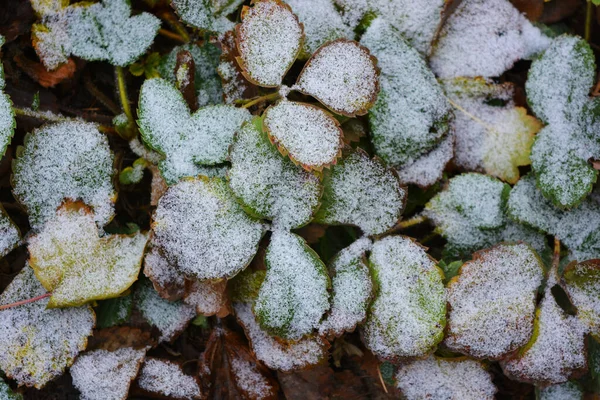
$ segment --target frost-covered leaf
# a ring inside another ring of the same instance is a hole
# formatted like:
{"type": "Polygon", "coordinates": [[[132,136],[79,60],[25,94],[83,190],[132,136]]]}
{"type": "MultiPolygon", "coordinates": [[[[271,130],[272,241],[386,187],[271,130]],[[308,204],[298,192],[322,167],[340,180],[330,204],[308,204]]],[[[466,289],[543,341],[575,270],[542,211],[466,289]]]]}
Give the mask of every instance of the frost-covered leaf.
{"type": "Polygon", "coordinates": [[[25,136],[24,147],[17,148],[17,157],[13,162],[13,192],[18,201],[26,208],[29,215],[30,223],[34,229],[39,229],[45,221],[54,216],[56,210],[65,198],[75,200],[80,199],[93,208],[95,222],[101,227],[108,223],[114,216],[113,204],[116,199],[116,194],[111,181],[113,173],[113,157],[106,136],[101,134],[94,124],[75,121],[71,121],[42,126],[25,136]]]}
{"type": "Polygon", "coordinates": [[[381,234],[392,228],[400,219],[406,202],[407,194],[406,188],[401,185],[394,171],[387,168],[377,159],[372,160],[363,150],[356,150],[344,157],[326,173],[323,182],[324,189],[323,196],[321,200],[322,204],[315,217],[316,222],[328,224],[346,224],[358,226],[367,235],[381,234]]]}
{"type": "Polygon", "coordinates": [[[534,326],[534,334],[528,343],[513,357],[501,362],[502,367],[505,374],[515,379],[534,383],[540,385],[555,384],[565,382],[574,374],[586,368],[587,363],[584,342],[586,330],[576,316],[567,315],[557,303],[551,291],[552,280],[550,278],[542,301],[537,311],[534,326]]]}
{"type": "Polygon", "coordinates": [[[367,48],[354,41],[343,39],[339,39],[325,43],[317,50],[308,61],[301,72],[293,89],[314,97],[335,113],[351,117],[366,114],[375,102],[379,91],[379,71],[376,60],[367,48]]]}
{"type": "Polygon", "coordinates": [[[23,396],[19,393],[15,393],[7,383],[3,380],[1,374],[0,376],[0,399],[5,400],[23,400],[23,396]]]}
{"type": "Polygon", "coordinates": [[[288,155],[296,163],[307,169],[313,169],[320,170],[334,163],[341,154],[343,132],[338,121],[325,111],[318,107],[308,104],[283,100],[265,110],[264,119],[264,127],[271,140],[283,155],[288,155]]]}
{"type": "MultiPolygon", "coordinates": [[[[9,96],[3,92],[5,86],[4,73],[2,64],[0,62],[0,155],[4,155],[5,152],[12,139],[16,125],[15,116],[12,106],[12,102],[9,96]]],[[[0,34],[0,47],[4,44],[5,38],[0,34]]]]}
{"type": "Polygon", "coordinates": [[[152,244],[160,250],[169,263],[176,267],[181,274],[203,280],[211,280],[232,277],[246,267],[256,252],[265,227],[260,222],[249,217],[235,200],[231,191],[223,179],[200,177],[195,179],[186,179],[171,187],[160,200],[154,215],[152,244]]]}
{"type": "Polygon", "coordinates": [[[588,326],[590,331],[596,338],[600,338],[600,260],[596,259],[578,263],[574,262],[568,265],[563,273],[563,286],[572,304],[577,310],[577,315],[583,323],[588,326]]]}
{"type": "Polygon", "coordinates": [[[172,0],[171,4],[184,22],[197,28],[217,33],[223,33],[234,28],[234,23],[227,19],[227,15],[235,11],[244,0],[172,0]]]}
{"type": "Polygon", "coordinates": [[[324,339],[318,336],[309,336],[293,342],[287,342],[272,337],[261,329],[252,312],[252,306],[247,303],[236,303],[234,306],[236,317],[244,329],[256,358],[263,362],[269,368],[286,372],[306,368],[319,363],[328,358],[328,353],[329,343],[324,339]]]}
{"type": "MultiPolygon", "coordinates": [[[[228,290],[230,298],[232,302],[247,303],[253,303],[258,296],[259,291],[266,274],[266,270],[260,270],[254,271],[250,266],[229,281],[228,290]]],[[[264,261],[264,257],[262,260],[258,255],[254,258],[259,262],[264,261]]]]}
{"type": "Polygon", "coordinates": [[[487,400],[493,400],[497,390],[492,381],[490,373],[486,371],[484,365],[480,362],[463,358],[451,358],[447,359],[431,356],[429,358],[415,361],[400,368],[396,375],[396,385],[401,391],[407,400],[436,399],[487,400]]]}
{"type": "Polygon", "coordinates": [[[231,166],[228,177],[231,189],[247,211],[252,215],[272,220],[274,224],[282,228],[294,228],[307,224],[318,206],[322,189],[318,177],[304,170],[282,155],[270,143],[266,133],[262,130],[263,122],[261,118],[255,117],[250,123],[246,123],[237,133],[230,151],[231,166]]]}
{"type": "Polygon", "coordinates": [[[201,395],[200,388],[196,377],[191,376],[184,374],[180,366],[173,362],[156,358],[147,358],[142,367],[138,380],[138,384],[141,389],[152,394],[165,396],[174,399],[199,399],[201,395]]]}
{"type": "Polygon", "coordinates": [[[265,87],[275,87],[280,86],[284,76],[295,60],[301,49],[304,35],[302,25],[289,6],[279,0],[256,0],[253,7],[244,7],[242,11],[242,22],[236,26],[236,43],[240,54],[237,60],[244,72],[246,78],[257,85],[265,87]]]}
{"type": "Polygon", "coordinates": [[[372,133],[371,137],[376,154],[395,168],[411,164],[421,156],[432,150],[449,131],[449,121],[452,115],[451,107],[444,96],[442,89],[420,54],[406,43],[400,32],[382,18],[376,18],[361,39],[361,43],[369,48],[378,61],[378,65],[381,69],[380,84],[381,90],[374,106],[369,111],[369,121],[372,133]]]}
{"type": "Polygon", "coordinates": [[[570,210],[562,210],[555,207],[550,200],[544,197],[541,191],[537,189],[534,176],[530,174],[519,180],[512,190],[508,202],[508,214],[513,219],[540,231],[556,236],[562,243],[568,247],[573,258],[581,261],[600,257],[600,205],[595,199],[587,198],[581,204],[570,210]]]}
{"type": "Polygon", "coordinates": [[[446,297],[442,281],[443,273],[420,245],[405,236],[389,236],[374,243],[369,261],[371,272],[377,287],[375,298],[369,309],[367,319],[361,331],[364,344],[378,357],[391,360],[396,360],[406,357],[420,357],[430,353],[442,339],[446,318],[446,297]]]}
{"type": "MultiPolygon", "coordinates": [[[[60,309],[47,309],[47,298],[38,301],[0,311],[0,369],[21,385],[33,386],[40,388],[50,381],[62,374],[65,368],[71,365],[79,352],[85,349],[88,336],[92,334],[95,321],[95,316],[90,306],[60,309]]],[[[45,295],[46,291],[36,278],[32,269],[27,264],[0,296],[0,306],[45,295]]]]}
{"type": "Polygon", "coordinates": [[[127,398],[131,382],[137,375],[146,353],[146,349],[138,350],[128,347],[111,352],[100,349],[85,353],[78,357],[70,370],[74,386],[80,391],[82,400],[118,400],[127,398]]]}
{"type": "Polygon", "coordinates": [[[530,164],[529,156],[535,135],[542,127],[541,123],[534,117],[527,115],[526,109],[515,106],[513,99],[514,87],[511,83],[495,84],[489,80],[478,78],[472,79],[458,78],[444,81],[444,87],[449,97],[456,105],[455,118],[453,122],[455,139],[455,164],[463,170],[484,172],[513,184],[519,179],[518,167],[530,164]]]}
{"type": "Polygon", "coordinates": [[[600,143],[597,138],[600,123],[597,100],[588,98],[588,94],[594,82],[596,69],[593,52],[585,40],[572,36],[564,35],[554,39],[551,45],[540,58],[534,61],[530,69],[526,86],[528,101],[536,115],[549,124],[538,135],[532,148],[531,155],[532,168],[536,175],[538,186],[544,195],[560,208],[570,208],[576,205],[589,194],[599,174],[588,161],[591,158],[600,158],[600,143]]]}
{"type": "Polygon", "coordinates": [[[408,163],[397,169],[398,176],[402,184],[413,184],[425,189],[433,185],[442,178],[444,170],[446,166],[454,156],[455,138],[453,134],[447,134],[431,151],[408,163]]]}
{"type": "Polygon", "coordinates": [[[134,297],[136,306],[141,312],[145,319],[159,330],[160,334],[159,342],[170,342],[186,328],[190,320],[196,316],[195,307],[184,304],[180,301],[172,302],[163,299],[159,295],[148,281],[144,280],[137,285],[134,297]]]}
{"type": "Polygon", "coordinates": [[[231,144],[235,131],[240,128],[243,122],[249,120],[250,114],[246,109],[238,108],[228,105],[213,105],[202,108],[192,114],[182,95],[175,86],[163,79],[158,78],[145,81],[140,92],[138,124],[141,130],[143,140],[148,146],[164,155],[165,159],[158,164],[163,176],[169,184],[175,184],[180,178],[196,176],[202,173],[201,165],[215,165],[226,161],[228,149],[231,144]]]}
{"type": "Polygon", "coordinates": [[[458,276],[450,281],[447,291],[449,309],[448,324],[445,343],[450,349],[478,358],[499,359],[526,344],[533,333],[537,291],[544,277],[544,269],[541,259],[527,244],[501,244],[490,249],[475,253],[472,261],[465,263],[461,268],[458,276]]]}
{"type": "Polygon", "coordinates": [[[280,230],[274,230],[266,254],[266,264],[267,272],[259,292],[254,308],[254,312],[262,328],[274,335],[290,340],[297,340],[310,333],[317,328],[323,315],[329,307],[329,292],[330,282],[325,265],[300,236],[280,230]]]}
{"type": "Polygon", "coordinates": [[[108,235],[100,238],[90,209],[80,202],[71,203],[67,202],[58,209],[55,216],[46,223],[38,234],[29,238],[28,248],[30,255],[30,264],[45,289],[53,293],[47,307],[78,306],[94,300],[100,300],[117,297],[131,286],[137,279],[141,265],[144,251],[148,238],[147,234],[137,233],[133,235],[108,235]]]}
{"type": "Polygon", "coordinates": [[[189,51],[192,56],[195,67],[194,81],[199,107],[211,104],[218,104],[222,103],[223,92],[220,78],[216,70],[218,69],[221,52],[217,46],[207,41],[201,46],[194,44],[183,45],[174,47],[168,55],[164,57],[158,67],[161,77],[173,84],[176,82],[175,70],[177,61],[177,54],[182,51],[189,51]]]}
{"type": "Polygon", "coordinates": [[[539,390],[537,398],[539,400],[584,400],[584,394],[582,389],[580,385],[575,382],[570,381],[565,383],[550,386],[540,389],[539,390]]]}
{"type": "Polygon", "coordinates": [[[538,28],[533,26],[508,0],[463,0],[447,19],[439,34],[437,42],[434,46],[430,62],[433,71],[441,78],[462,77],[497,77],[512,67],[515,62],[524,58],[529,58],[546,48],[550,41],[538,28]]]}
{"type": "Polygon", "coordinates": [[[226,294],[226,289],[227,281],[224,279],[219,281],[209,281],[189,280],[186,282],[185,293],[183,299],[184,303],[195,307],[196,313],[206,316],[211,316],[216,314],[220,311],[227,301],[226,294]]]}
{"type": "Polygon", "coordinates": [[[125,66],[134,62],[139,56],[145,52],[152,43],[160,25],[160,20],[149,13],[142,13],[131,17],[131,6],[128,0],[104,0],[100,3],[86,4],[76,4],[66,7],[47,11],[38,24],[34,24],[32,29],[33,43],[38,55],[47,69],[55,69],[72,55],[91,61],[107,61],[114,65],[125,66]]]}
{"type": "Polygon", "coordinates": [[[220,38],[221,54],[220,61],[217,72],[221,80],[223,92],[223,97],[226,104],[233,104],[236,100],[249,99],[258,96],[258,87],[247,81],[243,74],[242,69],[236,60],[239,56],[239,52],[236,46],[235,34],[234,31],[228,31],[220,38]]]}
{"type": "Polygon", "coordinates": [[[332,278],[332,287],[333,291],[330,311],[319,327],[319,333],[326,336],[341,336],[345,331],[352,332],[357,325],[366,319],[367,311],[373,292],[373,286],[367,265],[366,252],[372,248],[372,242],[367,238],[361,238],[356,241],[346,248],[339,252],[330,264],[329,271],[332,278]]]}
{"type": "Polygon", "coordinates": [[[11,251],[19,244],[21,237],[20,231],[7,214],[3,207],[0,205],[0,257],[3,257],[11,251]]]}
{"type": "Polygon", "coordinates": [[[340,38],[346,38],[350,39],[354,37],[354,33],[350,27],[344,23],[332,0],[285,0],[286,3],[291,6],[293,12],[297,15],[300,22],[304,27],[305,38],[300,58],[307,58],[313,53],[322,45],[328,41],[340,38]]]}

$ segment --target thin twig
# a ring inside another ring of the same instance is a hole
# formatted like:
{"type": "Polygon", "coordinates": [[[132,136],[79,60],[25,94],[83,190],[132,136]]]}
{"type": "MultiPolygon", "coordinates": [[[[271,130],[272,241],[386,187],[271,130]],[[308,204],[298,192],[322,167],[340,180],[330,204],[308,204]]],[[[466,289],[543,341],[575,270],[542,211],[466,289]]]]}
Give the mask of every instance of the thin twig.
{"type": "Polygon", "coordinates": [[[51,296],[53,294],[51,293],[45,293],[45,294],[29,299],[24,300],[17,302],[5,305],[0,305],[0,311],[3,310],[23,305],[38,301],[51,296]]]}
{"type": "Polygon", "coordinates": [[[89,75],[86,74],[84,77],[84,85],[88,92],[98,99],[101,103],[111,111],[115,115],[120,113],[120,110],[117,104],[116,104],[107,96],[94,85],[89,75]]]}
{"type": "Polygon", "coordinates": [[[378,375],[384,391],[387,395],[388,393],[388,391],[384,380],[382,376],[381,371],[379,367],[377,367],[377,369],[378,375]]]}

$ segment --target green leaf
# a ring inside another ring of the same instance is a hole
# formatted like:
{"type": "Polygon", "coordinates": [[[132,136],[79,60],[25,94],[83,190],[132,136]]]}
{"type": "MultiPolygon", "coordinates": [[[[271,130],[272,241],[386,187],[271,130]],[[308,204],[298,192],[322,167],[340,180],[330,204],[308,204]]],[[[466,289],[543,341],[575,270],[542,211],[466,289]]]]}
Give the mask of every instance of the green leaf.
{"type": "Polygon", "coordinates": [[[228,176],[231,189],[246,211],[253,216],[272,220],[274,225],[283,228],[295,228],[307,224],[311,219],[318,206],[322,189],[318,178],[295,164],[287,158],[282,156],[276,148],[272,146],[266,133],[262,131],[263,122],[260,117],[255,117],[252,121],[245,124],[237,133],[230,151],[231,168],[228,176]]]}
{"type": "Polygon", "coordinates": [[[105,0],[100,3],[74,4],[70,6],[54,10],[44,15],[40,22],[33,25],[32,32],[34,46],[41,60],[47,69],[55,69],[72,55],[91,61],[107,61],[114,65],[123,67],[132,63],[146,51],[152,43],[160,25],[160,20],[151,14],[145,12],[131,17],[131,7],[128,0],[105,0]]]}
{"type": "Polygon", "coordinates": [[[128,293],[127,295],[106,300],[100,301],[98,306],[95,310],[97,317],[97,327],[101,329],[123,324],[128,321],[131,315],[132,307],[132,296],[128,293]]]}
{"type": "Polygon", "coordinates": [[[325,172],[323,183],[324,189],[321,206],[315,216],[315,222],[338,225],[343,224],[358,226],[366,235],[372,235],[381,234],[389,230],[399,222],[406,202],[407,194],[406,188],[402,186],[393,170],[387,168],[377,159],[372,160],[364,151],[359,149],[348,154],[329,170],[325,172]]]}
{"type": "Polygon", "coordinates": [[[100,133],[95,124],[75,121],[44,125],[25,136],[24,146],[17,149],[17,156],[13,163],[13,192],[18,201],[25,207],[29,215],[30,223],[35,230],[40,229],[44,222],[53,217],[56,210],[65,198],[75,200],[80,199],[93,208],[95,222],[101,227],[108,223],[114,216],[114,208],[113,204],[116,199],[116,193],[112,185],[113,165],[114,158],[106,136],[100,133]]]}
{"type": "Polygon", "coordinates": [[[30,264],[37,277],[45,288],[52,293],[48,307],[80,306],[93,300],[102,300],[117,297],[127,290],[137,279],[141,265],[145,247],[148,240],[148,234],[137,233],[133,235],[109,235],[100,237],[90,209],[80,202],[67,202],[58,209],[55,217],[47,222],[38,234],[29,239],[30,264]]]}
{"type": "Polygon", "coordinates": [[[441,268],[444,273],[444,283],[446,284],[453,278],[457,275],[458,275],[460,267],[464,264],[463,261],[459,260],[460,261],[454,261],[447,264],[443,259],[439,263],[439,267],[441,268]]]}
{"type": "Polygon", "coordinates": [[[148,146],[164,155],[165,159],[159,163],[160,170],[167,183],[174,184],[182,178],[196,176],[202,172],[198,165],[209,166],[225,162],[227,158],[227,153],[235,132],[239,129],[243,122],[249,120],[250,115],[247,110],[227,105],[215,105],[202,108],[192,114],[181,93],[169,82],[161,78],[145,80],[141,88],[138,113],[139,117],[138,124],[140,128],[143,140],[148,146]]]}
{"type": "MultiPolygon", "coordinates": [[[[0,324],[2,331],[0,338],[0,368],[10,378],[15,380],[18,384],[40,388],[44,386],[50,381],[62,375],[65,368],[71,365],[80,351],[84,350],[87,345],[87,337],[92,334],[95,321],[95,315],[90,306],[72,307],[61,309],[47,309],[48,298],[0,311],[0,324]]],[[[0,296],[0,306],[34,298],[46,294],[46,291],[37,279],[29,265],[25,266],[0,296]]]]}
{"type": "Polygon", "coordinates": [[[458,275],[450,281],[447,291],[449,309],[448,322],[445,344],[450,350],[463,353],[478,359],[499,359],[514,351],[528,342],[532,335],[537,293],[544,277],[544,267],[542,261],[532,248],[524,243],[511,245],[503,244],[475,253],[472,260],[462,266],[458,275]]]}
{"type": "Polygon", "coordinates": [[[266,272],[265,270],[252,271],[250,267],[243,271],[231,279],[228,283],[228,289],[231,301],[233,302],[248,303],[253,303],[258,296],[260,289],[265,278],[266,272]]]}
{"type": "Polygon", "coordinates": [[[0,376],[0,398],[4,400],[23,400],[23,396],[19,393],[15,393],[5,381],[0,376]]]}
{"type": "Polygon", "coordinates": [[[224,33],[230,30],[234,27],[234,23],[227,19],[227,15],[236,10],[243,2],[243,0],[173,0],[172,4],[178,14],[183,21],[197,28],[217,33],[224,33]]]}
{"type": "Polygon", "coordinates": [[[443,333],[446,322],[446,303],[442,272],[419,244],[404,236],[389,236],[373,244],[369,262],[371,273],[377,287],[375,298],[369,309],[367,319],[362,328],[362,336],[365,346],[379,357],[393,362],[406,357],[420,357],[430,353],[443,338],[443,333]]]}
{"type": "Polygon", "coordinates": [[[329,307],[329,292],[330,282],[325,265],[300,236],[280,230],[274,230],[265,257],[267,272],[258,294],[254,308],[254,312],[261,327],[271,334],[289,340],[297,340],[310,333],[317,328],[322,317],[329,307]]]}
{"type": "Polygon", "coordinates": [[[573,305],[577,310],[577,314],[581,321],[590,328],[590,332],[596,339],[600,339],[600,260],[596,259],[586,261],[579,263],[574,262],[568,265],[563,273],[562,285],[570,300],[573,305]]]}

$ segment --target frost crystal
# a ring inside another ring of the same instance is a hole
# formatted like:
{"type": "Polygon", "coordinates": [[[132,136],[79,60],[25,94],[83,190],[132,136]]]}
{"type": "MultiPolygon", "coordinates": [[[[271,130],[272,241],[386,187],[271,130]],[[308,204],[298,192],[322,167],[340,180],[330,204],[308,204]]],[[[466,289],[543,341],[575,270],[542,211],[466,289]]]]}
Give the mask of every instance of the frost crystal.
{"type": "Polygon", "coordinates": [[[196,378],[188,375],[184,374],[180,366],[169,361],[153,358],[148,358],[144,363],[138,379],[138,383],[140,388],[148,392],[176,399],[193,399],[200,398],[200,389],[196,378]]]}
{"type": "Polygon", "coordinates": [[[117,197],[111,181],[113,173],[113,156],[106,137],[99,132],[94,124],[75,121],[70,121],[42,126],[27,135],[24,144],[13,164],[13,188],[15,196],[26,208],[29,214],[30,223],[34,229],[39,229],[45,221],[53,217],[56,210],[65,198],[75,200],[80,199],[93,208],[95,222],[101,227],[108,223],[114,216],[113,202],[117,197]]]}

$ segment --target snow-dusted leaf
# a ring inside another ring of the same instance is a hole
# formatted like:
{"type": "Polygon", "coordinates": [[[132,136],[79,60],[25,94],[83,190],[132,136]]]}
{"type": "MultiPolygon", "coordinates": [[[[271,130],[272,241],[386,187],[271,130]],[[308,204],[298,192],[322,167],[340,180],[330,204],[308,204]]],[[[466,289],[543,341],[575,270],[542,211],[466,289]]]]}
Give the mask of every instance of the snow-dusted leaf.
{"type": "Polygon", "coordinates": [[[433,70],[440,78],[463,77],[497,77],[512,67],[515,62],[524,58],[529,58],[547,47],[550,41],[538,28],[533,26],[508,0],[463,0],[448,18],[441,30],[437,42],[434,46],[430,62],[433,70]]]}
{"type": "Polygon", "coordinates": [[[33,24],[32,33],[34,46],[40,58],[47,69],[55,69],[72,55],[91,61],[102,60],[118,66],[125,66],[132,63],[147,50],[152,43],[160,25],[160,20],[149,13],[142,13],[131,17],[131,6],[128,0],[104,0],[100,3],[76,4],[62,8],[48,9],[48,13],[44,15],[38,24],[33,24]]]}
{"type": "Polygon", "coordinates": [[[258,96],[258,87],[247,81],[243,74],[243,71],[236,59],[239,57],[239,52],[236,46],[235,31],[227,31],[220,39],[221,54],[220,61],[217,71],[221,81],[223,92],[223,98],[226,104],[233,104],[236,100],[249,99],[258,96]]]}
{"type": "Polygon", "coordinates": [[[228,177],[231,189],[243,205],[245,210],[252,215],[272,220],[274,224],[282,228],[294,228],[307,224],[318,206],[322,189],[318,177],[304,170],[282,155],[270,143],[267,134],[263,130],[263,120],[259,117],[255,117],[250,123],[246,123],[237,133],[230,151],[231,166],[228,177]]]}
{"type": "Polygon", "coordinates": [[[235,200],[231,191],[223,179],[200,177],[195,179],[186,179],[171,187],[160,200],[154,215],[152,244],[160,250],[165,258],[182,274],[202,280],[212,280],[232,277],[246,267],[256,252],[264,227],[260,222],[249,217],[235,200]]]}
{"type": "Polygon", "coordinates": [[[304,28],[305,38],[300,58],[306,59],[322,45],[328,41],[340,38],[353,38],[354,34],[351,28],[344,23],[332,0],[285,0],[286,3],[291,6],[292,10],[298,17],[299,21],[303,24],[304,28]]]}
{"type": "Polygon", "coordinates": [[[338,121],[325,111],[318,107],[309,104],[283,100],[268,108],[264,115],[264,127],[270,139],[283,155],[288,155],[296,163],[307,169],[313,169],[320,170],[334,163],[341,154],[343,132],[338,121]]]}
{"type": "Polygon", "coordinates": [[[147,358],[142,367],[138,380],[138,384],[141,389],[152,394],[165,396],[174,399],[197,399],[201,397],[200,388],[196,377],[191,376],[184,374],[180,366],[173,362],[156,358],[147,358]]]}
{"type": "Polygon", "coordinates": [[[369,261],[371,272],[377,287],[375,298],[369,309],[367,319],[361,331],[364,344],[378,357],[390,360],[396,360],[406,357],[421,357],[431,352],[442,339],[446,318],[446,297],[442,281],[443,273],[436,265],[433,259],[429,257],[424,248],[408,237],[400,236],[389,236],[374,243],[369,261]]]}
{"type": "Polygon", "coordinates": [[[19,244],[21,237],[20,231],[7,214],[3,207],[0,204],[0,257],[3,257],[11,251],[19,244]]]}
{"type": "Polygon", "coordinates": [[[444,170],[446,166],[454,156],[455,138],[453,134],[447,134],[431,151],[408,163],[397,169],[398,176],[402,184],[413,184],[423,188],[430,187],[442,178],[444,170]]]}
{"type": "Polygon", "coordinates": [[[551,291],[553,280],[549,279],[542,302],[537,311],[534,326],[534,332],[529,342],[513,357],[501,362],[504,373],[508,376],[518,380],[530,382],[540,385],[555,384],[565,382],[573,375],[585,369],[587,365],[584,341],[586,329],[576,316],[567,315],[557,303],[551,291]]]}
{"type": "Polygon", "coordinates": [[[85,353],[78,357],[70,370],[74,386],[80,391],[82,400],[119,400],[127,398],[131,382],[137,375],[146,353],[145,349],[138,350],[128,347],[111,352],[100,349],[85,353]]]}
{"type": "Polygon", "coordinates": [[[596,259],[586,261],[579,263],[574,262],[568,265],[563,273],[563,277],[562,284],[573,305],[577,310],[577,315],[583,323],[588,326],[590,331],[596,338],[600,338],[600,260],[596,259]]]}
{"type": "Polygon", "coordinates": [[[201,46],[194,44],[183,45],[174,47],[170,53],[164,57],[158,67],[161,77],[173,84],[176,82],[175,70],[177,61],[177,54],[182,51],[189,51],[192,56],[195,67],[194,82],[199,106],[202,107],[209,104],[217,104],[222,103],[223,92],[220,78],[217,72],[221,53],[218,47],[210,42],[206,42],[201,46]]]}
{"type": "Polygon", "coordinates": [[[196,176],[202,173],[200,165],[214,165],[226,161],[228,150],[236,130],[240,128],[243,122],[249,120],[250,114],[246,109],[238,108],[228,105],[213,105],[202,108],[192,114],[182,95],[174,85],[161,78],[145,80],[140,93],[138,124],[141,130],[143,140],[148,146],[164,155],[165,159],[159,163],[159,167],[168,184],[175,184],[180,178],[196,176]]]}
{"type": "Polygon", "coordinates": [[[562,243],[568,247],[574,259],[583,261],[594,258],[600,258],[600,205],[595,199],[587,198],[581,204],[570,210],[562,210],[555,207],[550,200],[544,197],[542,193],[536,186],[534,175],[530,174],[519,180],[512,190],[508,202],[508,214],[513,219],[541,231],[558,237],[562,243]]]}
{"type": "Polygon", "coordinates": [[[246,78],[257,85],[265,87],[279,87],[284,76],[295,60],[301,49],[304,35],[302,25],[288,5],[279,0],[256,0],[253,7],[244,7],[242,11],[242,22],[236,26],[236,43],[240,54],[237,60],[244,72],[246,78]]]}
{"type": "Polygon", "coordinates": [[[444,87],[449,97],[456,105],[455,118],[453,122],[455,138],[455,164],[463,170],[483,172],[514,184],[519,178],[518,166],[530,165],[529,155],[535,134],[543,127],[535,117],[527,115],[526,109],[515,106],[513,99],[514,85],[509,83],[497,84],[482,78],[470,79],[459,78],[444,81],[444,87]]]}
{"type": "Polygon", "coordinates": [[[301,72],[293,89],[314,97],[335,113],[351,117],[366,114],[375,102],[379,91],[379,71],[376,60],[367,48],[354,41],[343,39],[339,39],[325,43],[317,50],[308,61],[301,72]]]}
{"type": "Polygon", "coordinates": [[[186,328],[190,320],[196,316],[195,307],[184,304],[180,301],[172,302],[163,299],[159,295],[148,281],[144,280],[137,285],[134,297],[136,306],[148,322],[159,330],[160,334],[159,342],[170,342],[186,328]]]}
{"type": "Polygon", "coordinates": [[[452,115],[451,107],[444,96],[442,89],[420,54],[406,43],[400,32],[382,18],[376,18],[361,39],[361,43],[369,48],[378,61],[381,72],[380,80],[381,90],[374,106],[369,111],[369,120],[373,145],[377,155],[394,167],[409,165],[436,146],[448,132],[450,119],[452,115]]]}
{"type": "Polygon", "coordinates": [[[243,2],[243,0],[172,0],[171,4],[183,21],[190,25],[200,29],[222,34],[229,30],[233,29],[234,23],[227,19],[227,15],[235,11],[243,2]]]}
{"type": "Polygon", "coordinates": [[[396,385],[400,390],[407,400],[437,399],[486,400],[493,400],[497,390],[492,381],[492,377],[481,362],[462,357],[448,359],[431,356],[429,358],[415,361],[400,368],[396,375],[396,385]]]}
{"type": "MultiPolygon", "coordinates": [[[[21,385],[33,386],[40,388],[63,373],[64,369],[72,364],[77,354],[87,346],[87,337],[92,334],[95,321],[95,315],[90,306],[60,309],[47,309],[47,298],[38,301],[0,311],[0,369],[21,385]]],[[[36,278],[32,269],[27,264],[0,296],[0,306],[44,295],[46,291],[36,278]]]]}
{"type": "Polygon", "coordinates": [[[279,337],[290,340],[297,340],[310,333],[317,328],[323,315],[329,307],[329,292],[330,282],[325,265],[300,236],[281,230],[274,230],[266,254],[266,262],[267,272],[259,292],[254,308],[254,312],[261,327],[270,333],[279,337]]]}
{"type": "Polygon", "coordinates": [[[58,209],[54,218],[50,219],[35,236],[29,237],[28,246],[31,266],[44,288],[53,293],[47,307],[79,306],[93,300],[101,300],[116,297],[126,290],[137,280],[148,236],[139,232],[133,235],[112,235],[100,237],[91,210],[81,202],[67,202],[58,209]]]}
{"type": "Polygon", "coordinates": [[[183,299],[184,303],[195,307],[196,313],[206,316],[216,315],[226,303],[226,289],[227,281],[224,279],[219,281],[208,281],[190,280],[186,282],[185,293],[183,299]]]}
{"type": "MultiPolygon", "coordinates": [[[[12,102],[9,96],[3,92],[5,86],[4,73],[2,64],[0,62],[0,156],[5,154],[7,147],[10,143],[13,136],[16,125],[15,116],[12,106],[12,102]]],[[[4,44],[5,38],[0,34],[0,48],[4,44]]]]}
{"type": "Polygon", "coordinates": [[[535,312],[537,291],[544,277],[544,268],[541,260],[532,248],[525,244],[501,244],[490,249],[475,253],[472,261],[465,263],[460,269],[459,275],[450,281],[447,291],[449,308],[448,325],[445,342],[449,349],[478,358],[499,359],[526,344],[532,336],[535,312]]]}
{"type": "Polygon", "coordinates": [[[75,200],[80,199],[93,208],[95,222],[101,227],[108,223],[114,215],[113,203],[116,199],[116,194],[111,181],[113,173],[113,157],[106,136],[101,134],[94,124],[75,121],[71,121],[43,126],[26,135],[23,147],[17,148],[17,157],[13,162],[13,192],[18,201],[27,209],[31,226],[39,230],[45,221],[54,216],[56,210],[65,198],[75,200]]]}
{"type": "Polygon", "coordinates": [[[23,396],[19,393],[15,393],[7,383],[2,378],[2,376],[0,376],[0,399],[5,400],[23,400],[23,396]]]}
{"type": "Polygon", "coordinates": [[[377,159],[372,160],[365,152],[359,149],[350,153],[342,159],[326,173],[323,182],[324,189],[323,196],[321,200],[322,204],[315,217],[316,222],[328,224],[346,224],[358,226],[367,235],[374,235],[384,233],[393,227],[400,219],[406,202],[407,194],[406,188],[401,185],[394,171],[387,168],[377,159]]]}
{"type": "Polygon", "coordinates": [[[257,358],[265,364],[269,368],[286,372],[306,368],[319,363],[328,358],[328,353],[329,343],[324,339],[318,336],[309,336],[293,342],[287,342],[272,337],[261,329],[252,312],[252,308],[251,304],[245,303],[235,303],[234,306],[236,317],[243,328],[250,342],[253,351],[257,358]]]}
{"type": "Polygon", "coordinates": [[[583,390],[579,384],[575,382],[570,381],[568,382],[554,385],[539,389],[537,400],[584,400],[584,395],[583,390]]]}
{"type": "Polygon", "coordinates": [[[367,265],[366,252],[372,248],[372,242],[367,238],[361,238],[356,241],[338,253],[329,266],[329,271],[332,278],[332,286],[333,292],[330,311],[319,327],[319,333],[326,336],[341,336],[345,331],[352,332],[357,325],[366,319],[367,311],[373,292],[373,286],[367,265]]]}
{"type": "Polygon", "coordinates": [[[526,85],[528,100],[535,114],[548,124],[538,135],[532,148],[531,155],[532,168],[536,175],[538,185],[545,197],[561,208],[570,208],[576,205],[590,193],[599,173],[587,162],[591,158],[600,158],[600,144],[596,138],[600,123],[597,116],[598,102],[589,98],[588,94],[594,82],[596,69],[593,52],[585,40],[572,36],[564,35],[554,39],[551,45],[540,58],[534,61],[530,69],[526,85]]]}
{"type": "MultiPolygon", "coordinates": [[[[247,303],[253,303],[257,297],[263,282],[266,274],[266,270],[258,270],[254,271],[251,267],[249,267],[230,280],[228,287],[229,296],[232,302],[247,303]]],[[[255,256],[255,260],[261,262],[264,260],[258,260],[259,256],[255,256]]]]}

